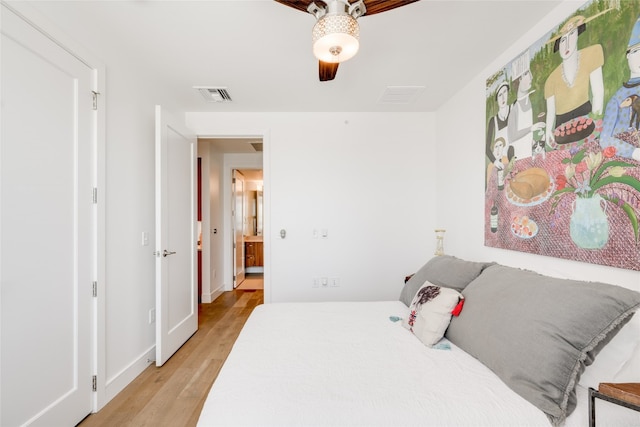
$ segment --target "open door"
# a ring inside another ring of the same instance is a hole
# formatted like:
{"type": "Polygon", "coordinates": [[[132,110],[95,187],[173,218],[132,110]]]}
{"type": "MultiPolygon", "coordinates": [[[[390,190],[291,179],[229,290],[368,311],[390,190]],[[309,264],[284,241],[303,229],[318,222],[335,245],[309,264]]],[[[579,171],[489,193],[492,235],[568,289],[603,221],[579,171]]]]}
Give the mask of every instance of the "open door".
{"type": "Polygon", "coordinates": [[[184,126],[183,121],[175,118],[160,106],[156,106],[156,251],[156,366],[161,366],[196,332],[198,323],[197,296],[197,220],[196,211],[197,141],[184,126]]]}
{"type": "Polygon", "coordinates": [[[243,174],[234,169],[233,173],[232,204],[233,202],[232,214],[232,218],[234,242],[234,274],[233,287],[235,288],[243,282],[245,277],[244,260],[244,196],[245,192],[244,187],[245,182],[243,174]]]}

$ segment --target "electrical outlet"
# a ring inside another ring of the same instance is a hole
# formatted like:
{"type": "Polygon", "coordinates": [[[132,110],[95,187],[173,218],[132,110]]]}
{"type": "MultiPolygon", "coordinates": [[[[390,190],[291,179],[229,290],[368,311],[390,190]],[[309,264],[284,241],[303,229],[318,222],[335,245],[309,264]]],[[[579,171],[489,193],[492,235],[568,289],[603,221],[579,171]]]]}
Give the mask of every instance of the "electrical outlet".
{"type": "Polygon", "coordinates": [[[155,322],[156,318],[156,312],[155,308],[153,308],[149,310],[149,324],[151,324],[155,322]]]}

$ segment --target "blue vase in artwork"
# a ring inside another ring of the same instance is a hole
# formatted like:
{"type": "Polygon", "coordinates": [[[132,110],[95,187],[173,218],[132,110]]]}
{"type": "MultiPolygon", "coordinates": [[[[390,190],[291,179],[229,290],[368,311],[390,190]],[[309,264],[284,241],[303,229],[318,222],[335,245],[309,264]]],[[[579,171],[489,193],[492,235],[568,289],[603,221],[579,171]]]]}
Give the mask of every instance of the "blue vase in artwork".
{"type": "Polygon", "coordinates": [[[578,247],[586,249],[600,249],[606,244],[609,238],[609,228],[608,219],[606,213],[606,201],[601,198],[598,194],[594,194],[592,197],[586,198],[577,197],[575,201],[573,212],[570,219],[570,235],[573,241],[578,247]]]}

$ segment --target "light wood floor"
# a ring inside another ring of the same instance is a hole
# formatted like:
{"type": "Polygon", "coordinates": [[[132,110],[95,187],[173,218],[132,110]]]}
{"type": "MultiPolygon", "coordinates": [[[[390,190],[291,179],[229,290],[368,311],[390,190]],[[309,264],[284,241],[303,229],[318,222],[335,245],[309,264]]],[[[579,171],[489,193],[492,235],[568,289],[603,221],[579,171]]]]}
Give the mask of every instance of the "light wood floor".
{"type": "Polygon", "coordinates": [[[251,290],[264,289],[264,281],[263,274],[258,274],[253,273],[249,274],[246,274],[245,278],[237,288],[239,290],[251,290]]]}
{"type": "Polygon", "coordinates": [[[253,308],[263,302],[263,290],[250,291],[236,290],[231,292],[225,292],[212,303],[200,305],[199,320],[199,329],[163,367],[150,366],[100,411],[91,415],[78,425],[81,427],[108,426],[169,426],[173,427],[188,426],[195,426],[206,396],[241,329],[253,308]]]}

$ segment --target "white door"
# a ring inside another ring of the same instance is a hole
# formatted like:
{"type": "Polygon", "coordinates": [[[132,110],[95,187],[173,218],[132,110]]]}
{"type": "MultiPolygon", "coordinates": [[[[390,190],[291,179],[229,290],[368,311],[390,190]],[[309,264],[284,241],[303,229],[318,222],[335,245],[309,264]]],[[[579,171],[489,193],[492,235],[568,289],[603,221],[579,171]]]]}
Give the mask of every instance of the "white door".
{"type": "Polygon", "coordinates": [[[197,141],[184,126],[184,120],[178,120],[160,106],[156,106],[156,276],[156,365],[161,366],[196,332],[198,324],[197,289],[197,240],[196,213],[197,141]]]}
{"type": "Polygon", "coordinates": [[[244,241],[243,237],[244,233],[244,185],[245,183],[243,174],[236,170],[233,171],[232,206],[232,217],[234,241],[234,276],[233,287],[235,288],[243,282],[245,277],[244,260],[244,241]]]}
{"type": "Polygon", "coordinates": [[[95,205],[93,199],[96,138],[92,94],[94,75],[91,69],[1,4],[1,71],[0,218],[1,341],[1,409],[0,425],[73,426],[92,411],[92,331],[94,327],[92,304],[92,282],[95,278],[96,258],[95,205]]]}

